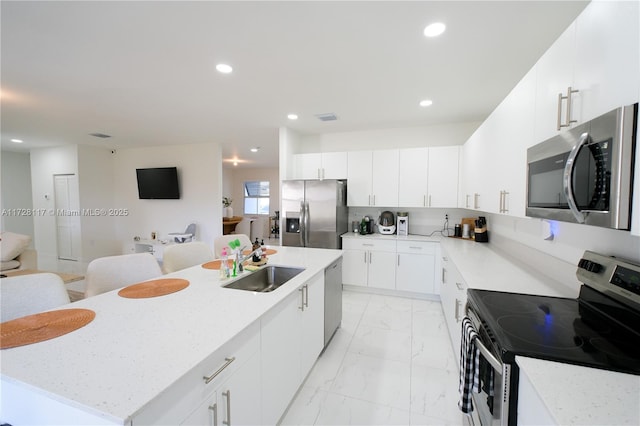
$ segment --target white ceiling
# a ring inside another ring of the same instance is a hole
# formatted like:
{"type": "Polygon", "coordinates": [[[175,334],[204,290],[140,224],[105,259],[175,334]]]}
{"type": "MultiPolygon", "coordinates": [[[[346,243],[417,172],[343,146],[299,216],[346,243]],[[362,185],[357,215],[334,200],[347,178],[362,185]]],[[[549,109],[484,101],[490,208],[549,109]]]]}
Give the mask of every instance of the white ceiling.
{"type": "Polygon", "coordinates": [[[222,2],[1,2],[1,141],[3,150],[19,150],[63,144],[103,145],[110,148],[216,142],[222,144],[223,157],[245,160],[239,167],[274,167],[278,160],[278,127],[286,126],[306,134],[420,126],[483,120],[497,105],[587,4],[582,1],[490,1],[222,2]],[[440,38],[428,39],[421,34],[426,24],[442,20],[448,29],[440,38]],[[234,66],[234,73],[224,76],[214,70],[220,61],[234,66]],[[334,112],[339,120],[322,123],[313,115],[334,112]],[[434,106],[422,109],[417,102],[428,97],[434,106]],[[113,136],[103,140],[88,135],[97,131],[113,136]],[[300,116],[294,123],[286,118],[289,112],[300,116]],[[258,155],[248,152],[254,146],[262,147],[258,155]],[[20,146],[9,141],[14,137],[25,141],[20,146]]]}

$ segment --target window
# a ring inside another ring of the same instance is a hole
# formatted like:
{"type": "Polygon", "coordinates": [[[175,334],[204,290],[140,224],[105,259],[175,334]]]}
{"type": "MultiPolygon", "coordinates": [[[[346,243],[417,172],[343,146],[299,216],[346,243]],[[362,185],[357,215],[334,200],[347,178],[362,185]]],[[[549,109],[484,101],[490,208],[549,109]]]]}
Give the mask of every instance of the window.
{"type": "Polygon", "coordinates": [[[269,215],[270,210],[269,207],[269,181],[249,181],[244,183],[244,214],[248,214],[269,215]]]}

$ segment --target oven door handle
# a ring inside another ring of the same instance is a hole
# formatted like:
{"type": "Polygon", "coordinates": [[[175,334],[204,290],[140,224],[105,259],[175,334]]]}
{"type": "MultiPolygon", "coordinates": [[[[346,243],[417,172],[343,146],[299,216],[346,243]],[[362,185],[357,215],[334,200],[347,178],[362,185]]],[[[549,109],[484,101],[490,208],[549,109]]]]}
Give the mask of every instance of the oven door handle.
{"type": "Polygon", "coordinates": [[[575,161],[582,147],[586,145],[590,139],[589,134],[585,131],[581,136],[577,144],[572,148],[565,165],[563,176],[563,187],[570,211],[576,219],[578,223],[585,223],[585,215],[578,207],[573,190],[572,179],[575,165],[575,161]]]}
{"type": "Polygon", "coordinates": [[[497,374],[502,375],[503,368],[503,364],[482,344],[478,338],[474,339],[474,343],[484,357],[491,365],[497,373],[497,374]]]}

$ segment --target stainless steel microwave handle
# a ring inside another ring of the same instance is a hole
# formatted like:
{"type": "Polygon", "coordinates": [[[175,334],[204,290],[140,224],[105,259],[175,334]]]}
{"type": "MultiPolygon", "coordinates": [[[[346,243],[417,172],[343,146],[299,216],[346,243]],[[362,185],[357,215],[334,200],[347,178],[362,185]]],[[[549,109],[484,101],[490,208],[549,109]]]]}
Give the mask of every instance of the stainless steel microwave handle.
{"type": "Polygon", "coordinates": [[[572,179],[575,161],[582,147],[586,145],[590,138],[588,133],[584,132],[581,136],[578,142],[571,151],[565,165],[563,176],[563,188],[568,204],[570,210],[576,219],[578,223],[585,223],[585,214],[580,211],[577,205],[573,191],[572,183],[572,179]]]}
{"type": "Polygon", "coordinates": [[[474,339],[474,343],[484,357],[491,365],[495,369],[497,373],[501,375],[503,370],[503,365],[484,345],[480,342],[479,338],[474,339]]]}

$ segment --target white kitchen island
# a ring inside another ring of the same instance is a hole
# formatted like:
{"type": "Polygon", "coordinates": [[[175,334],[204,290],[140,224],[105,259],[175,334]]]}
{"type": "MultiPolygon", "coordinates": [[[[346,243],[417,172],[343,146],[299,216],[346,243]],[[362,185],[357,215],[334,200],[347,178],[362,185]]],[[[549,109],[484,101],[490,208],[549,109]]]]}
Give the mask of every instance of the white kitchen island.
{"type": "MultiPolygon", "coordinates": [[[[261,352],[276,343],[261,338],[265,320],[279,314],[280,309],[297,302],[301,287],[322,287],[325,268],[342,255],[340,250],[277,247],[277,253],[269,257],[269,265],[303,267],[304,271],[273,292],[261,293],[223,288],[218,270],[210,270],[197,266],[165,276],[187,279],[191,284],[185,289],[165,296],[143,299],[124,299],[114,291],[79,301],[61,308],[85,308],[95,311],[96,318],[83,328],[51,340],[1,351],[2,387],[0,421],[13,424],[178,424],[188,420],[201,404],[205,404],[205,416],[216,408],[224,420],[224,409],[232,397],[218,387],[235,376],[244,377],[259,392],[252,406],[244,408],[265,423],[275,422],[273,417],[261,420],[261,389],[274,384],[262,382],[261,352]],[[203,378],[226,364],[230,366],[208,385],[203,378]]],[[[308,300],[316,315],[322,309],[324,300],[308,300]]],[[[317,357],[323,345],[321,331],[315,344],[318,349],[312,356],[317,357]]],[[[299,348],[284,348],[296,354],[299,348]]],[[[308,371],[301,373],[300,384],[308,371]]],[[[233,395],[243,394],[245,387],[233,395]]]]}

